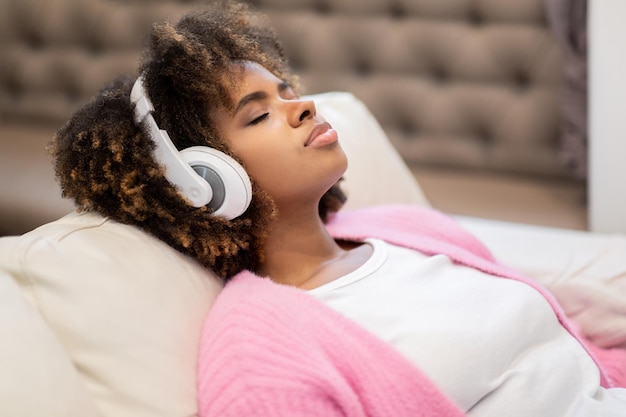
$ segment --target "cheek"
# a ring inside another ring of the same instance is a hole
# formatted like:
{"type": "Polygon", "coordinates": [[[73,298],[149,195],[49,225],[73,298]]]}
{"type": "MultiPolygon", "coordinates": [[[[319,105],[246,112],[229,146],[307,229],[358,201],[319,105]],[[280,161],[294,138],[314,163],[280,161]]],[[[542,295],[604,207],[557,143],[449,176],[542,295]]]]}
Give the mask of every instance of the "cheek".
{"type": "Polygon", "coordinates": [[[259,184],[264,185],[270,182],[274,182],[281,178],[281,172],[285,172],[285,162],[276,157],[276,155],[267,155],[264,157],[260,155],[245,165],[250,176],[259,184]]]}
{"type": "Polygon", "coordinates": [[[272,146],[266,142],[263,143],[251,141],[244,146],[233,146],[232,150],[241,160],[246,171],[250,177],[252,179],[263,188],[265,188],[285,176],[287,171],[291,170],[289,167],[296,164],[297,160],[294,156],[293,152],[289,152],[283,148],[279,148],[272,146]]]}

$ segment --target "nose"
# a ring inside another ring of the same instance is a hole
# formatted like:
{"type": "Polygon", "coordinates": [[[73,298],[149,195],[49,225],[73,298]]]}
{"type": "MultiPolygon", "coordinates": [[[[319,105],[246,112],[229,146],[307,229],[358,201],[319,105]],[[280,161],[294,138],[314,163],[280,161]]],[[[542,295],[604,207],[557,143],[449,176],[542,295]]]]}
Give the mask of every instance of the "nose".
{"type": "Polygon", "coordinates": [[[314,101],[310,100],[294,100],[289,102],[294,106],[290,114],[290,124],[294,127],[299,127],[302,123],[308,119],[312,119],[316,114],[316,109],[314,101]]]}

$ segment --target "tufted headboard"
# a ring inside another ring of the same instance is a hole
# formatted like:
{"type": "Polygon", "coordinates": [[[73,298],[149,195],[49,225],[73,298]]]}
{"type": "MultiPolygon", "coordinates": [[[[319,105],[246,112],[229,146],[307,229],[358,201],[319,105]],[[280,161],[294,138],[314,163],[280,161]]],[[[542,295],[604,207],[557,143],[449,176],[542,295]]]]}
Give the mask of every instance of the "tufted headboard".
{"type": "MultiPolygon", "coordinates": [[[[422,185],[434,207],[453,213],[578,228],[585,228],[585,180],[567,167],[563,152],[563,88],[568,86],[565,68],[567,57],[548,23],[548,13],[576,0],[251,0],[252,7],[266,15],[281,37],[293,68],[301,77],[305,93],[349,91],[367,105],[422,185]]],[[[165,19],[172,21],[212,0],[0,0],[0,223],[0,233],[18,233],[67,211],[68,202],[60,199],[43,146],[80,105],[87,101],[103,84],[121,74],[136,74],[140,48],[153,22],[165,19]]]]}
{"type": "Polygon", "coordinates": [[[347,89],[354,92],[369,106],[408,163],[439,165],[537,174],[563,175],[564,171],[558,160],[559,134],[559,93],[561,78],[561,60],[559,50],[547,27],[542,0],[441,1],[436,0],[389,1],[340,1],[320,2],[311,10],[277,13],[274,23],[287,41],[286,46],[294,67],[300,70],[306,85],[315,91],[347,89]]]}
{"type": "MultiPolygon", "coordinates": [[[[257,0],[251,3],[267,15],[283,40],[292,65],[301,76],[307,94],[335,90],[352,92],[370,108],[403,156],[410,163],[555,176],[569,176],[559,158],[559,97],[562,75],[560,51],[548,27],[542,0],[257,0]]],[[[22,120],[61,123],[105,82],[120,73],[135,73],[138,49],[151,23],[164,17],[175,19],[186,11],[201,5],[202,1],[28,0],[3,0],[0,4],[0,85],[3,92],[0,102],[0,117],[4,120],[22,120]]]]}

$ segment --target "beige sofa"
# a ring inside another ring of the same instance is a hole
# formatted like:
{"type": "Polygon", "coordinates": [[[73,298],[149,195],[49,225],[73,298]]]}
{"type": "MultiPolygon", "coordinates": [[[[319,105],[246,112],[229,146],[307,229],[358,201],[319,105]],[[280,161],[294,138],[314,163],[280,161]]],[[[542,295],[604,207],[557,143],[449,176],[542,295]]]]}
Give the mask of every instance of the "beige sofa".
{"type": "MultiPolygon", "coordinates": [[[[546,28],[540,1],[471,2],[411,1],[315,2],[257,1],[284,34],[288,49],[310,92],[344,90],[355,92],[314,95],[318,108],[335,126],[351,162],[345,183],[350,198],[347,209],[375,204],[405,203],[437,206],[445,211],[577,228],[584,224],[584,183],[571,177],[561,166],[558,155],[559,52],[546,28]],[[481,119],[509,104],[509,117],[481,119]],[[416,42],[420,55],[407,54],[401,41],[416,42]],[[481,45],[496,45],[494,58],[481,45]],[[523,78],[513,69],[532,68],[523,78]],[[370,52],[381,54],[376,61],[367,61],[370,52]],[[316,56],[333,57],[328,61],[312,60],[316,56]],[[424,75],[434,68],[434,80],[424,75]],[[476,130],[462,134],[464,127],[476,130]]],[[[195,388],[196,351],[201,324],[223,284],[208,270],[139,230],[90,213],[71,214],[20,236],[0,237],[0,416],[186,417],[196,415],[195,388]]],[[[197,3],[84,0],[22,0],[0,2],[0,80],[3,94],[0,98],[0,234],[21,233],[71,211],[71,204],[60,199],[42,146],[68,115],[104,82],[119,72],[134,72],[139,38],[150,22],[163,16],[177,16],[197,3]]],[[[626,238],[458,216],[462,225],[482,239],[498,258],[548,286],[589,337],[602,346],[626,346],[626,264],[623,259],[626,238]]]]}
{"type": "MultiPolygon", "coordinates": [[[[187,417],[196,415],[196,354],[202,322],[223,285],[215,275],[156,239],[134,227],[117,223],[93,213],[69,215],[21,236],[0,238],[0,409],[1,416],[40,417],[187,417]]],[[[626,249],[626,238],[461,217],[461,224],[482,239],[499,259],[547,285],[561,301],[567,313],[577,318],[588,336],[602,346],[626,346],[626,265],[622,255],[626,249]]],[[[350,162],[345,184],[351,202],[346,209],[385,203],[429,204],[408,168],[363,103],[348,93],[314,95],[319,109],[337,129],[350,162]],[[394,178],[393,187],[389,186],[389,178],[394,178]]]]}
{"type": "MultiPolygon", "coordinates": [[[[349,91],[365,103],[377,118],[433,205],[450,213],[578,229],[586,228],[585,180],[575,177],[564,166],[561,156],[561,109],[564,57],[549,27],[543,0],[451,1],[427,0],[380,1],[256,0],[253,6],[265,13],[284,41],[286,51],[309,93],[349,91]]],[[[102,84],[120,73],[135,73],[141,42],[151,23],[165,17],[174,20],[188,10],[200,6],[203,1],[5,0],[0,3],[0,234],[19,234],[70,211],[72,204],[61,199],[43,145],[79,105],[89,99],[102,84]]]]}

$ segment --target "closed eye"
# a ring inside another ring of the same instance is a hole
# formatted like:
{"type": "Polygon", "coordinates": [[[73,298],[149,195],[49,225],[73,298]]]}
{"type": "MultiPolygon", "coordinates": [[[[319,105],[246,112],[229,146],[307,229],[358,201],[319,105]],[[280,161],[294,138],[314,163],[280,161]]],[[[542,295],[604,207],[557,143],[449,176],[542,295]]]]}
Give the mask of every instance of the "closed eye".
{"type": "Polygon", "coordinates": [[[269,115],[269,113],[265,113],[257,117],[248,123],[249,126],[255,125],[261,122],[266,119],[269,115]]]}

